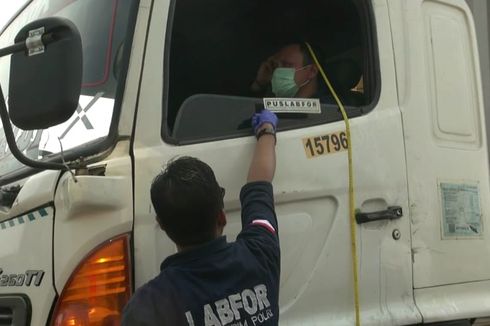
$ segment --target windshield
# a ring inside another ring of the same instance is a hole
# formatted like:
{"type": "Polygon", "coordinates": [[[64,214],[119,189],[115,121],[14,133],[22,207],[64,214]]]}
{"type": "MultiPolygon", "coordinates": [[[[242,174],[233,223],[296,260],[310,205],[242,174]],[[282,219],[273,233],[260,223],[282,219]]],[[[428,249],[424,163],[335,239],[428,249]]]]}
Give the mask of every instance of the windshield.
{"type": "MultiPolygon", "coordinates": [[[[127,30],[129,16],[130,0],[33,0],[29,4],[4,31],[0,37],[0,48],[12,45],[17,32],[31,21],[41,18],[52,16],[68,18],[77,26],[81,34],[83,50],[83,73],[82,90],[77,110],[69,120],[62,124],[45,130],[29,131],[20,130],[14,126],[14,131],[19,149],[31,159],[40,159],[58,154],[63,150],[75,149],[89,142],[102,139],[108,136],[114,110],[115,97],[122,58],[122,50],[127,30]]],[[[2,126],[0,124],[0,177],[23,167],[11,154],[8,148],[2,126]]],[[[8,96],[10,61],[10,57],[2,57],[0,61],[0,84],[5,96],[8,96]]]]}

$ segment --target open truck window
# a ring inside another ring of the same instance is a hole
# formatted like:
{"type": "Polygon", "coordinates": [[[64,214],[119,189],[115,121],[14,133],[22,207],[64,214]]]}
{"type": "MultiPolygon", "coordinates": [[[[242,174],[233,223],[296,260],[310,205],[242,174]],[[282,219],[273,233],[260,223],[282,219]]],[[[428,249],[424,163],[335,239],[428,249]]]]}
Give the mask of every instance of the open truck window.
{"type": "MultiPolygon", "coordinates": [[[[374,25],[370,2],[363,0],[329,0],[281,1],[243,0],[233,1],[219,0],[210,2],[197,0],[174,1],[168,25],[165,64],[166,69],[162,136],[168,143],[185,144],[244,136],[250,133],[250,117],[253,112],[263,108],[263,97],[275,97],[270,88],[258,93],[253,91],[251,85],[255,81],[260,64],[289,44],[299,44],[305,49],[305,42],[311,44],[320,62],[351,117],[359,116],[368,112],[375,106],[380,87],[378,74],[374,25]]],[[[318,73],[318,90],[313,97],[321,99],[321,114],[282,114],[279,130],[298,128],[341,120],[341,114],[327,86],[318,73]]],[[[311,65],[311,57],[303,65],[311,65]]]]}
{"type": "MultiPolygon", "coordinates": [[[[32,0],[5,29],[0,37],[0,47],[5,47],[14,43],[14,39],[20,29],[30,22],[40,18],[55,16],[67,18],[75,24],[81,34],[83,50],[83,75],[81,95],[79,101],[79,107],[73,116],[64,123],[45,130],[26,131],[14,128],[19,149],[31,159],[45,159],[56,158],[63,148],[64,154],[71,153],[76,157],[82,156],[79,151],[83,146],[85,150],[93,144],[102,142],[108,137],[114,120],[117,115],[116,94],[123,78],[121,73],[122,57],[122,50],[127,38],[128,24],[133,0],[32,0]]],[[[4,177],[24,167],[10,153],[2,130],[0,134],[0,177],[4,177]]],[[[0,61],[0,81],[6,97],[9,86],[10,57],[2,57],[0,61]]]]}

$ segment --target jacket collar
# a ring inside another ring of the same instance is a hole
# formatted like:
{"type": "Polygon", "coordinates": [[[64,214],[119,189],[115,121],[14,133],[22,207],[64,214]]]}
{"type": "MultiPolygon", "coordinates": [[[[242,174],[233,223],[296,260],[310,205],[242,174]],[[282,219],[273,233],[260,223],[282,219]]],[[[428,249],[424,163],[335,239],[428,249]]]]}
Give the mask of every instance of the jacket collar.
{"type": "Polygon", "coordinates": [[[181,252],[172,255],[167,257],[161,264],[160,269],[161,271],[169,266],[178,265],[192,261],[200,259],[223,249],[230,245],[227,243],[226,236],[222,236],[197,247],[181,252]]]}

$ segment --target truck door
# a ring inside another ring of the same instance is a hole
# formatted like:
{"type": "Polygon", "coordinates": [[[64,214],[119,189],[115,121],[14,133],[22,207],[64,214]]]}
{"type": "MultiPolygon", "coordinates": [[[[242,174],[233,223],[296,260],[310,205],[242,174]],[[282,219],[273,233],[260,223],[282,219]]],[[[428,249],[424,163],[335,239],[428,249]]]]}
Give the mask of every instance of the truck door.
{"type": "MultiPolygon", "coordinates": [[[[381,212],[382,220],[356,225],[363,325],[409,324],[421,321],[413,303],[410,230],[403,129],[397,95],[387,2],[383,0],[367,1],[308,1],[289,3],[274,1],[214,1],[212,8],[207,2],[195,1],[154,1],[137,114],[134,145],[135,169],[135,223],[134,227],[135,285],[140,286],[158,274],[161,261],[175,252],[175,246],[157,226],[149,195],[151,181],[169,159],[184,155],[195,156],[209,164],[215,172],[219,183],[226,189],[225,206],[228,222],[225,232],[231,242],[241,230],[239,192],[246,179],[247,170],[256,141],[251,132],[249,118],[262,104],[262,98],[249,93],[260,63],[285,45],[305,40],[313,44],[351,116],[356,198],[356,207],[363,213],[381,212]],[[393,220],[386,219],[388,207],[399,207],[404,216],[393,220]]],[[[282,325],[352,325],[354,319],[353,286],[348,207],[348,172],[344,123],[324,84],[320,81],[324,95],[320,114],[281,115],[277,143],[277,172],[273,183],[279,224],[282,255],[280,299],[282,325]]]]}

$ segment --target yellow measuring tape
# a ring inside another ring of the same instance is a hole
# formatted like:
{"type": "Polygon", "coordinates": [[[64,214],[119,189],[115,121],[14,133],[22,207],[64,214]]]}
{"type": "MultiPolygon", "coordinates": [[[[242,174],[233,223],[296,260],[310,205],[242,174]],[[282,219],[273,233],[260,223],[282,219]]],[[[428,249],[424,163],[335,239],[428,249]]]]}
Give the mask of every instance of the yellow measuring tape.
{"type": "Polygon", "coordinates": [[[348,144],[348,163],[349,185],[349,212],[350,222],[351,244],[352,269],[353,273],[354,289],[354,298],[356,326],[360,326],[360,310],[359,289],[357,249],[356,225],[355,216],[354,178],[353,172],[352,153],[352,147],[350,127],[350,122],[344,107],[327,77],[312,48],[309,43],[305,43],[312,57],[324,80],[333,96],[341,111],[345,125],[348,144]]]}

